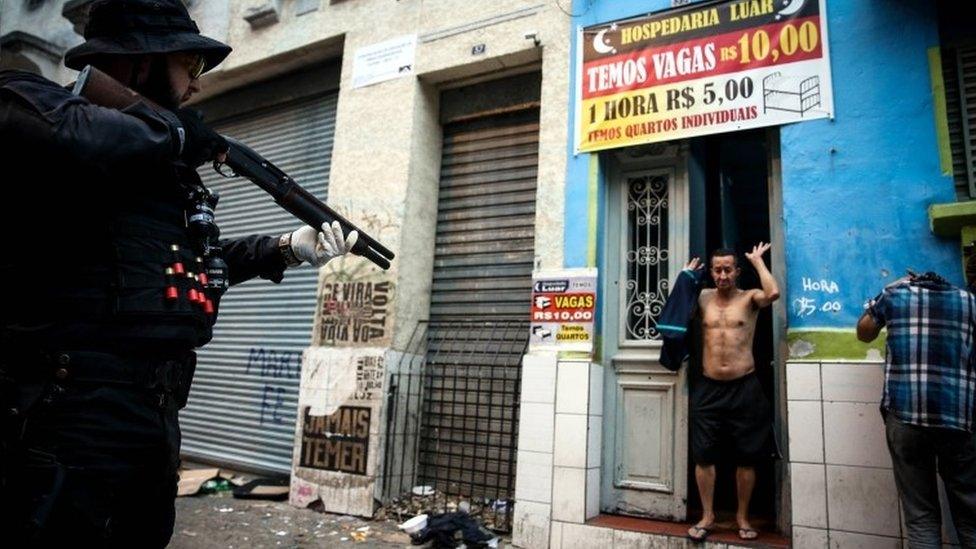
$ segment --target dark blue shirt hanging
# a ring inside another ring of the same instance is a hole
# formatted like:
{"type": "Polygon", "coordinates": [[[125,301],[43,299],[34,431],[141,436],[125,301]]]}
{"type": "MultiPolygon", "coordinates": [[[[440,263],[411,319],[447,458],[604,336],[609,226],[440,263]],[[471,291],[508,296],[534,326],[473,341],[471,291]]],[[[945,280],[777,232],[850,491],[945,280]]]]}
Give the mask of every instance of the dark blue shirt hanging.
{"type": "Polygon", "coordinates": [[[689,354],[688,332],[703,284],[702,276],[703,270],[692,271],[685,268],[678,276],[657,322],[657,328],[663,342],[663,346],[659,360],[662,366],[672,371],[677,371],[689,354]]]}

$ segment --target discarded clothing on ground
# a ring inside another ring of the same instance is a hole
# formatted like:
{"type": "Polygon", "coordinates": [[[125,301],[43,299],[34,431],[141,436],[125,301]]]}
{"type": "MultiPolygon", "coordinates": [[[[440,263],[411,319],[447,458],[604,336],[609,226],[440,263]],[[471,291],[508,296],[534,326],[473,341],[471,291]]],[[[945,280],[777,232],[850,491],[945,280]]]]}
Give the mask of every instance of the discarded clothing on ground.
{"type": "Polygon", "coordinates": [[[455,548],[460,544],[456,536],[459,531],[463,542],[467,548],[490,547],[489,542],[498,538],[482,527],[469,515],[463,512],[453,512],[430,516],[426,528],[410,536],[414,545],[421,545],[434,541],[432,547],[440,549],[455,548]]]}

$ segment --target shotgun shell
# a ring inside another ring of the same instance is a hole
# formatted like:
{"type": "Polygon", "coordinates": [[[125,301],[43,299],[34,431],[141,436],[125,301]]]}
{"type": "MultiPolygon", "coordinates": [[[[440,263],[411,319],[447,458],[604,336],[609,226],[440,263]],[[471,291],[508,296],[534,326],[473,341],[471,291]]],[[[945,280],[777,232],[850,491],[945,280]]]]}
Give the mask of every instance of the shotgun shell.
{"type": "Polygon", "coordinates": [[[168,301],[174,301],[178,299],[178,289],[174,286],[169,286],[166,288],[166,292],[165,296],[168,301]]]}
{"type": "Polygon", "coordinates": [[[175,272],[173,268],[172,267],[168,267],[165,269],[165,273],[167,277],[171,277],[173,276],[175,272]]]}
{"type": "MultiPolygon", "coordinates": [[[[194,290],[196,297],[190,297],[191,301],[198,304],[203,305],[206,298],[205,294],[203,292],[203,287],[194,290]]],[[[192,281],[191,285],[195,283],[198,285],[199,279],[198,275],[192,272],[188,272],[186,277],[192,281]]]]}
{"type": "Polygon", "coordinates": [[[173,271],[177,274],[184,274],[185,270],[182,262],[176,261],[172,266],[173,271]]]}
{"type": "Polygon", "coordinates": [[[206,273],[202,272],[197,276],[199,276],[198,280],[202,285],[206,286],[208,283],[208,279],[206,273]]]}
{"type": "Polygon", "coordinates": [[[190,288],[188,291],[188,297],[191,302],[198,302],[199,298],[199,292],[194,288],[190,288]]]}
{"type": "Polygon", "coordinates": [[[206,299],[204,305],[204,309],[207,314],[214,314],[215,311],[213,303],[210,299],[206,299]]]}

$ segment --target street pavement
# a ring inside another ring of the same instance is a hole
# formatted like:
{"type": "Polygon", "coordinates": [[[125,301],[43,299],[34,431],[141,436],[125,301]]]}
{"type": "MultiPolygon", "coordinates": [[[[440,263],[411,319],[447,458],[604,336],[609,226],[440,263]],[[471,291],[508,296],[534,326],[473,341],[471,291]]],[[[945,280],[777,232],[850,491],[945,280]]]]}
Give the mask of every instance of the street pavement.
{"type": "Polygon", "coordinates": [[[234,499],[229,491],[212,494],[176,498],[176,524],[169,548],[176,549],[292,548],[316,547],[360,549],[412,547],[408,536],[397,530],[395,522],[383,520],[371,521],[349,516],[330,514],[292,507],[285,502],[234,499]]]}

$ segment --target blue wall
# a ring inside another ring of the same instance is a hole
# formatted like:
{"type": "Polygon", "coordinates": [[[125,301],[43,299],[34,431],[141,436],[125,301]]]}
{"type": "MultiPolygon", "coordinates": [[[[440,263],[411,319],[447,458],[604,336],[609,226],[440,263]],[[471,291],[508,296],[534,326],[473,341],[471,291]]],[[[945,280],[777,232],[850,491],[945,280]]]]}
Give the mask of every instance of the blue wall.
{"type": "Polygon", "coordinates": [[[933,203],[955,201],[952,179],[940,173],[927,49],[939,43],[935,5],[921,0],[892,2],[847,0],[828,4],[828,26],[834,93],[835,121],[822,120],[785,126],[781,130],[781,149],[790,327],[851,327],[862,312],[861,302],[877,293],[884,284],[903,275],[906,269],[939,271],[957,283],[963,283],[958,242],[934,237],[928,227],[927,206],[933,203]],[[841,312],[797,316],[796,309],[801,299],[840,300],[841,312]],[[836,282],[839,291],[835,294],[804,290],[803,278],[836,282]]]}
{"type": "MultiPolygon", "coordinates": [[[[788,322],[791,328],[852,328],[862,311],[861,303],[910,268],[917,271],[936,270],[958,284],[962,283],[958,241],[934,237],[928,228],[927,205],[955,200],[952,179],[940,173],[927,49],[939,43],[935,5],[923,0],[830,0],[827,7],[835,118],[781,126],[781,170],[786,253],[788,322]]],[[[567,169],[565,262],[568,268],[586,265],[587,225],[578,221],[586,218],[588,154],[573,156],[572,130],[567,169]]],[[[670,1],[581,0],[574,3],[574,25],[586,26],[670,7],[670,1]]],[[[571,96],[576,102],[575,68],[571,80],[571,96]]],[[[571,56],[576,63],[575,28],[571,56]]]]}
{"type": "MultiPolygon", "coordinates": [[[[596,24],[669,8],[670,0],[637,1],[633,0],[574,0],[573,5],[572,37],[570,52],[570,117],[569,128],[570,138],[567,144],[569,156],[567,167],[564,226],[564,262],[566,268],[585,267],[587,262],[588,224],[582,221],[587,219],[589,154],[581,154],[574,156],[574,142],[576,138],[574,128],[576,115],[575,108],[578,92],[578,86],[576,81],[577,27],[584,27],[596,24]]],[[[604,243],[602,230],[599,242],[601,249],[604,243]]],[[[598,265],[602,266],[602,260],[598,265]]]]}

